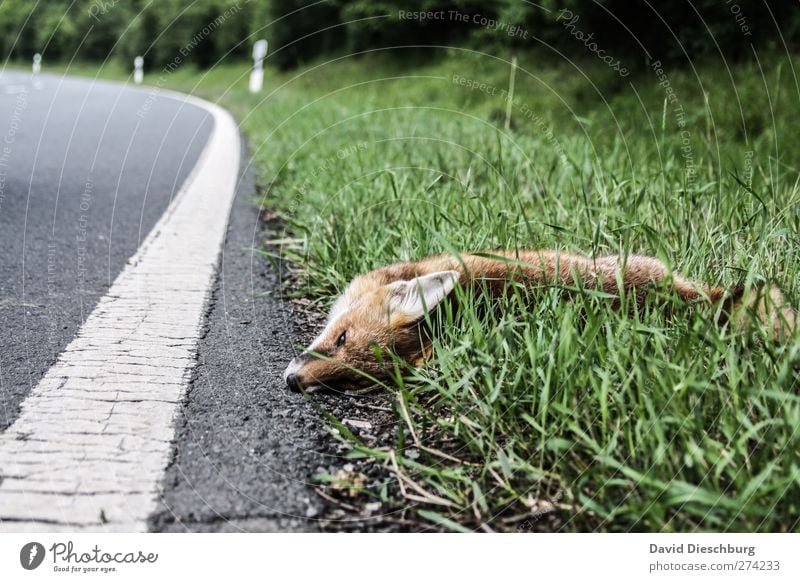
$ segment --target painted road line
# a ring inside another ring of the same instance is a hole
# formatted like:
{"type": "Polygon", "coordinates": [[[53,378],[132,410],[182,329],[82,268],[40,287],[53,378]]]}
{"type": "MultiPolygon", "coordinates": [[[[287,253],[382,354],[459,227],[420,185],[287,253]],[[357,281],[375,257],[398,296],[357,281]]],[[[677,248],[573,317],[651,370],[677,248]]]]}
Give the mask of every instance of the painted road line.
{"type": "Polygon", "coordinates": [[[77,530],[146,531],[146,518],[156,507],[162,478],[171,453],[175,416],[194,366],[202,320],[224,240],[228,217],[234,198],[239,167],[240,146],[238,129],[230,114],[215,105],[186,95],[159,92],[207,110],[214,118],[213,132],[184,186],[68,346],[23,403],[18,419],[0,437],[0,531],[42,531],[77,530]]]}

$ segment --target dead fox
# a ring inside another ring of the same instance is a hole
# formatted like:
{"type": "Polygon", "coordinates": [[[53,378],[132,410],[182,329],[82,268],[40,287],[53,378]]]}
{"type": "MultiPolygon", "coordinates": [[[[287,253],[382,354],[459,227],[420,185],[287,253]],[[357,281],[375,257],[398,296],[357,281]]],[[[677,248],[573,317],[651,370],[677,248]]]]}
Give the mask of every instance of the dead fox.
{"type": "Polygon", "coordinates": [[[431,341],[421,328],[425,321],[425,316],[451,294],[456,286],[479,283],[478,288],[494,294],[503,293],[511,280],[528,286],[547,285],[598,290],[619,297],[621,283],[626,293],[634,293],[640,299],[648,288],[663,284],[686,302],[702,301],[721,307],[724,320],[732,317],[732,325],[742,327],[752,314],[761,325],[769,327],[771,336],[777,341],[786,340],[797,327],[798,315],[786,302],[776,286],[754,290],[745,297],[743,290],[698,285],[670,272],[660,260],[646,256],[629,256],[625,259],[615,256],[591,257],[552,250],[521,250],[517,251],[494,251],[462,256],[440,255],[413,262],[397,263],[355,278],[333,305],[324,329],[305,351],[290,362],[283,375],[288,386],[295,390],[317,387],[362,386],[371,382],[367,377],[382,378],[391,368],[391,358],[376,356],[390,352],[412,364],[420,365],[429,354],[431,341]]]}

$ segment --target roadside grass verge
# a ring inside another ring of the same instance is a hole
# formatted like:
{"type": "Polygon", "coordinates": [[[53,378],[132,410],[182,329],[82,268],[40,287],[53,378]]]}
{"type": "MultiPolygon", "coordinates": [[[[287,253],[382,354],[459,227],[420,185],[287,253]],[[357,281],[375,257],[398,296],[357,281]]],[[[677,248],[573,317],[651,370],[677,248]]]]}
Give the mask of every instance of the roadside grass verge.
{"type": "MultiPolygon", "coordinates": [[[[340,61],[269,79],[263,96],[232,94],[263,175],[263,201],[284,223],[282,258],[298,271],[291,290],[326,306],[354,275],[385,264],[449,250],[555,247],[588,253],[651,253],[694,280],[729,285],[775,279],[795,298],[800,284],[797,144],[798,124],[788,105],[799,97],[791,76],[778,66],[734,68],[731,73],[709,66],[698,72],[666,71],[673,100],[656,72],[626,83],[593,64],[576,69],[520,60],[510,120],[506,121],[509,64],[460,51],[426,67],[403,69],[381,60],[340,61]]],[[[555,507],[564,530],[731,531],[796,531],[800,505],[800,344],[776,345],[758,333],[736,334],[715,325],[710,309],[674,305],[671,317],[652,305],[632,317],[593,296],[565,302],[558,289],[540,289],[495,302],[467,293],[457,314],[443,313],[433,362],[421,370],[404,370],[391,383],[398,429],[392,448],[355,447],[393,470],[408,503],[419,508],[418,517],[446,528],[534,529],[544,513],[555,507]]]]}
{"type": "MultiPolygon", "coordinates": [[[[728,72],[708,66],[697,73],[666,70],[667,84],[654,74],[624,82],[593,64],[577,69],[520,60],[509,122],[506,116],[509,63],[458,51],[426,66],[400,69],[377,57],[365,62],[340,61],[269,79],[263,104],[244,94],[233,102],[253,104],[242,118],[264,177],[264,205],[280,215],[286,230],[282,258],[298,270],[293,291],[327,304],[357,274],[388,263],[450,250],[555,247],[587,253],[652,254],[695,281],[727,285],[775,279],[796,299],[800,282],[797,141],[798,123],[788,104],[799,98],[793,78],[778,65],[765,67],[766,76],[745,65],[728,72]]],[[[444,314],[434,360],[422,370],[406,370],[391,382],[399,430],[392,450],[356,447],[393,469],[409,502],[419,506],[419,517],[446,528],[535,529],[537,520],[551,507],[559,511],[561,530],[796,531],[800,505],[800,342],[777,346],[755,333],[738,335],[717,327],[708,308],[674,306],[670,317],[653,305],[632,317],[593,296],[566,302],[557,288],[519,293],[496,304],[467,293],[457,314],[444,314]]]]}
{"type": "MultiPolygon", "coordinates": [[[[622,79],[595,63],[554,65],[520,56],[510,117],[506,97],[510,64],[493,57],[450,49],[428,64],[402,68],[378,56],[313,65],[292,74],[268,73],[262,95],[247,94],[245,67],[222,66],[207,73],[176,72],[168,85],[218,100],[235,112],[252,142],[265,207],[280,218],[286,232],[274,234],[292,274],[291,292],[325,308],[355,275],[386,264],[451,250],[554,247],[590,254],[652,254],[688,278],[726,286],[776,280],[796,305],[800,289],[800,225],[798,172],[800,121],[794,111],[800,93],[787,63],[763,58],[761,65],[709,66],[622,79]]],[[[650,531],[797,531],[800,505],[800,341],[775,346],[758,331],[744,334],[717,327],[711,309],[674,305],[669,314],[651,302],[633,316],[585,293],[568,302],[557,289],[534,289],[492,303],[472,293],[463,294],[459,313],[442,312],[434,359],[421,370],[405,369],[390,382],[398,428],[392,446],[368,448],[352,436],[355,453],[376,459],[394,473],[405,501],[423,520],[447,529],[537,530],[544,514],[556,510],[559,530],[650,531]]]]}

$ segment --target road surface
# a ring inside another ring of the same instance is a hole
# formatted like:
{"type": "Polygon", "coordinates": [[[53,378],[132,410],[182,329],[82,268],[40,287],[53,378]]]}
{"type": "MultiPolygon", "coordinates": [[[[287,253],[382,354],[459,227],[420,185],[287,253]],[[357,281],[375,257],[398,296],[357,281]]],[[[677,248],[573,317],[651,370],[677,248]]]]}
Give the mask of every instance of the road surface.
{"type": "Polygon", "coordinates": [[[314,531],[322,506],[306,479],[330,464],[319,418],[301,397],[284,391],[279,372],[291,356],[292,328],[282,302],[263,293],[275,285],[275,274],[252,252],[264,235],[253,200],[254,186],[246,155],[238,156],[240,137],[228,115],[212,105],[145,88],[58,76],[3,72],[0,81],[0,335],[0,531],[156,530],[177,531],[314,531]]]}

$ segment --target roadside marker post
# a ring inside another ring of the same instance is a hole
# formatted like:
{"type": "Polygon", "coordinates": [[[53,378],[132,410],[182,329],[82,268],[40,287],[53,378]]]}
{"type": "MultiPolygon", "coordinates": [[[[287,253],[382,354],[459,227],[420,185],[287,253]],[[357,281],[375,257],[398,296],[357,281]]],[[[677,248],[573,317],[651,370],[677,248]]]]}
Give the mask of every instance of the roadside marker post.
{"type": "Polygon", "coordinates": [[[253,45],[253,69],[252,69],[249,81],[249,86],[250,92],[255,93],[259,92],[263,86],[263,61],[266,56],[268,48],[268,44],[266,40],[260,39],[253,45]]]}
{"type": "Polygon", "coordinates": [[[142,56],[136,56],[134,59],[134,75],[133,79],[135,84],[141,84],[143,80],[143,66],[144,60],[142,56]]]}
{"type": "Polygon", "coordinates": [[[33,57],[32,70],[32,74],[36,74],[40,73],[41,69],[41,57],[40,53],[35,53],[33,57]]]}

